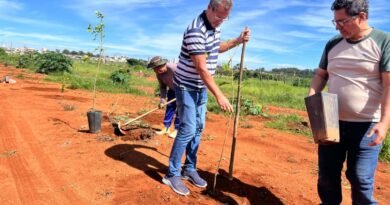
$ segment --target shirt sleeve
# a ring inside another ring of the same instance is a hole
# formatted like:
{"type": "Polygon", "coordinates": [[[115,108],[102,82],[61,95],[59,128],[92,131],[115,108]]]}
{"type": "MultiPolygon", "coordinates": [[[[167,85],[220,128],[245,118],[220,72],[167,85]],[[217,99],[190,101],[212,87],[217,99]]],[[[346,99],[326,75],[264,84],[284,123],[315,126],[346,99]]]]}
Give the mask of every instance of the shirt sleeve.
{"type": "Polygon", "coordinates": [[[160,98],[162,99],[166,99],[167,95],[167,85],[165,85],[159,78],[159,84],[160,94],[160,98]]]}
{"type": "Polygon", "coordinates": [[[319,65],[319,68],[321,68],[325,70],[327,70],[328,64],[328,54],[332,48],[338,44],[341,40],[343,40],[342,36],[338,35],[332,38],[332,39],[328,41],[323,51],[319,65]]]}
{"type": "Polygon", "coordinates": [[[382,50],[382,57],[380,63],[380,67],[382,71],[390,71],[390,35],[387,35],[386,41],[382,50]]]}
{"type": "Polygon", "coordinates": [[[206,39],[205,35],[200,29],[196,28],[194,29],[188,30],[184,37],[184,43],[185,43],[187,48],[188,54],[193,55],[205,54],[206,50],[206,39]]]}
{"type": "Polygon", "coordinates": [[[167,63],[167,68],[171,70],[173,72],[175,72],[177,68],[177,64],[175,63],[167,63]]]}
{"type": "Polygon", "coordinates": [[[326,49],[323,50],[323,51],[319,65],[319,69],[320,68],[327,70],[328,62],[328,57],[326,49]]]}

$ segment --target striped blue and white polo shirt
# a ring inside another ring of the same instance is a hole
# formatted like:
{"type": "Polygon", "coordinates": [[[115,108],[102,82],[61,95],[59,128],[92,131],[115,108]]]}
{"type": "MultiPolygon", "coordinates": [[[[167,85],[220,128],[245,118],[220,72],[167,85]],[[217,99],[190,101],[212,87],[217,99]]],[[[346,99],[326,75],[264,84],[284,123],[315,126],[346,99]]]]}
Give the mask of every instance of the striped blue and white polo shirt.
{"type": "Polygon", "coordinates": [[[180,56],[176,71],[174,77],[174,82],[179,85],[183,85],[189,88],[197,89],[198,88],[204,88],[205,86],[193,63],[191,59],[191,55],[195,55],[206,54],[206,62],[208,70],[213,77],[216,70],[219,51],[220,43],[220,27],[213,28],[207,19],[205,11],[195,19],[193,21],[188,27],[184,33],[183,38],[180,56]]]}

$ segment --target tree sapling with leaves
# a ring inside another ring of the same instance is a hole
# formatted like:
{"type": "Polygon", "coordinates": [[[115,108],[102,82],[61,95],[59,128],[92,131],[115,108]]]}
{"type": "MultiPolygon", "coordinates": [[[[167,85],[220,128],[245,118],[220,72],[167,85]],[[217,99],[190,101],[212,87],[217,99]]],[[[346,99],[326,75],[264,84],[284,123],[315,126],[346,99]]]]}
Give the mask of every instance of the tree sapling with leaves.
{"type": "Polygon", "coordinates": [[[101,122],[102,116],[101,111],[95,109],[96,99],[96,87],[98,75],[101,63],[102,63],[102,58],[104,50],[103,46],[105,34],[104,29],[105,31],[104,16],[101,12],[97,11],[95,13],[98,19],[99,19],[99,23],[93,27],[90,23],[88,27],[88,32],[92,33],[94,37],[93,41],[94,40],[98,40],[99,42],[98,47],[94,50],[99,52],[98,53],[98,59],[95,77],[94,79],[93,98],[93,105],[90,111],[87,112],[89,128],[89,132],[94,133],[99,132],[101,128],[101,122]]]}

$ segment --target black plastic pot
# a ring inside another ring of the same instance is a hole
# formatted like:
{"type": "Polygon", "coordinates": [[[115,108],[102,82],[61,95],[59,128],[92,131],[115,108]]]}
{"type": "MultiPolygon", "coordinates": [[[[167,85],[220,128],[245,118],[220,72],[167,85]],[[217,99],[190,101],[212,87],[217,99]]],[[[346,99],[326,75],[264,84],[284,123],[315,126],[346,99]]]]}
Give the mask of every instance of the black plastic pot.
{"type": "Polygon", "coordinates": [[[96,133],[101,131],[101,130],[102,112],[99,110],[91,110],[93,111],[88,111],[87,114],[88,119],[89,131],[91,133],[96,133]]]}

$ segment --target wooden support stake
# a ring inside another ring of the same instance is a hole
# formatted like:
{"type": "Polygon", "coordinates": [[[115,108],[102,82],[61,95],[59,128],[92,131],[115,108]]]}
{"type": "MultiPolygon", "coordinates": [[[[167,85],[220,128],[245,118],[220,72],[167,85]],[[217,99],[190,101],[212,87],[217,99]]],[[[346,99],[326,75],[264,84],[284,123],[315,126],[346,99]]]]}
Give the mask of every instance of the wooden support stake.
{"type": "Polygon", "coordinates": [[[243,67],[244,57],[245,53],[246,41],[244,41],[242,47],[241,57],[240,64],[240,71],[238,83],[237,98],[236,103],[235,114],[234,125],[233,134],[232,145],[230,162],[229,167],[229,180],[233,180],[233,169],[235,152],[236,142],[236,138],[238,126],[239,117],[240,113],[241,97],[241,85],[243,73],[243,67]]]}

